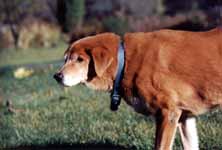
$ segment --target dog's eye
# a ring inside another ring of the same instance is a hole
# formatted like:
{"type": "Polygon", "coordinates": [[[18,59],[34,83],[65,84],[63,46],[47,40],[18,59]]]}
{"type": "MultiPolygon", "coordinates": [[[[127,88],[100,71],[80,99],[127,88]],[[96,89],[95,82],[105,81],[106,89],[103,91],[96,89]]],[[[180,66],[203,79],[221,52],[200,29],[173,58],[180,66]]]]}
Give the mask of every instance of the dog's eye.
{"type": "Polygon", "coordinates": [[[66,54],[64,57],[64,59],[65,63],[66,63],[68,59],[68,55],[66,54]]]}
{"type": "Polygon", "coordinates": [[[78,62],[82,62],[83,60],[83,58],[79,56],[76,61],[78,62]]]}

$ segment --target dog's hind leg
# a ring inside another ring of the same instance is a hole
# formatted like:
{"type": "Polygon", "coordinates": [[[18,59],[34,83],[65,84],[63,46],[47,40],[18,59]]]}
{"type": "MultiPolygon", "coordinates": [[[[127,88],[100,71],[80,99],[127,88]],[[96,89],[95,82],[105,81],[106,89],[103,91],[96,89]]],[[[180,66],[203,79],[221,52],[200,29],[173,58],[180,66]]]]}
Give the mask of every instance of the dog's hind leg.
{"type": "Polygon", "coordinates": [[[179,124],[178,124],[180,135],[184,149],[185,150],[199,150],[198,139],[198,135],[196,127],[196,119],[194,118],[188,118],[186,117],[181,119],[179,124]]]}

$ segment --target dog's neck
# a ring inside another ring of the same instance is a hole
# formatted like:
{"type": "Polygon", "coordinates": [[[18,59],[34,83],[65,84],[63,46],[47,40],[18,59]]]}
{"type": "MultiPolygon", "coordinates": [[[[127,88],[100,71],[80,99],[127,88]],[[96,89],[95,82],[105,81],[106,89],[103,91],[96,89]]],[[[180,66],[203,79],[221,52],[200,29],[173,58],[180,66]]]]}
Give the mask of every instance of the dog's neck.
{"type": "Polygon", "coordinates": [[[113,90],[112,94],[119,94],[119,90],[120,84],[122,77],[124,66],[124,51],[122,43],[119,46],[117,51],[118,51],[116,55],[118,56],[117,61],[112,62],[112,63],[110,66],[101,77],[95,76],[90,81],[86,82],[86,85],[90,88],[97,90],[102,90],[109,91],[113,90]]]}
{"type": "Polygon", "coordinates": [[[113,82],[114,82],[112,78],[104,78],[97,77],[93,78],[90,82],[87,82],[85,83],[87,87],[97,90],[101,90],[108,91],[112,90],[113,86],[113,82]]]}

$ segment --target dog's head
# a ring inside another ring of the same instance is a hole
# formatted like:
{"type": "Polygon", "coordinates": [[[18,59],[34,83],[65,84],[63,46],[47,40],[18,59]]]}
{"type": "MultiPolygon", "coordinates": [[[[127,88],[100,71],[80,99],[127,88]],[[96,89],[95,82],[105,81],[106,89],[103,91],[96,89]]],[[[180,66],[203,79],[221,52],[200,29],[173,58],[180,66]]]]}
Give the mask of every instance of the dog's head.
{"type": "Polygon", "coordinates": [[[108,78],[109,75],[111,79],[114,73],[115,74],[114,68],[111,67],[116,66],[116,58],[119,40],[119,36],[116,35],[112,33],[105,33],[94,36],[92,36],[81,39],[71,44],[64,54],[65,63],[64,64],[61,68],[54,76],[55,79],[60,83],[66,86],[72,86],[76,85],[80,83],[86,83],[91,82],[93,79],[98,78],[96,79],[103,78],[108,78]]]}

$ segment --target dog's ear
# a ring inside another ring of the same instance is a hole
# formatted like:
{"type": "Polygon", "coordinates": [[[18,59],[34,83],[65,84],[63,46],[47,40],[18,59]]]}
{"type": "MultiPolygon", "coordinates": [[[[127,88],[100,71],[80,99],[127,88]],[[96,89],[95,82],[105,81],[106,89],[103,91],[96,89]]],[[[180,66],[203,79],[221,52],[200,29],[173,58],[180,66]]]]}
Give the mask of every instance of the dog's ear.
{"type": "Polygon", "coordinates": [[[101,77],[106,70],[111,64],[113,60],[113,58],[111,54],[110,55],[109,51],[101,47],[97,47],[95,48],[91,51],[91,55],[93,60],[92,60],[94,64],[95,71],[98,76],[101,77]]]}
{"type": "Polygon", "coordinates": [[[90,69],[88,74],[89,74],[90,78],[92,75],[93,77],[96,75],[100,77],[101,77],[115,59],[116,54],[117,52],[120,39],[121,38],[117,35],[112,33],[103,33],[87,39],[88,40],[82,41],[81,40],[82,44],[84,41],[84,46],[87,47],[86,52],[90,56],[91,60],[89,64],[90,65],[89,68],[90,69]],[[93,70],[91,66],[93,66],[93,70]]]}

